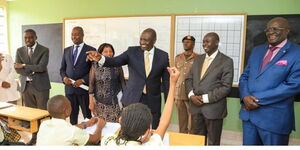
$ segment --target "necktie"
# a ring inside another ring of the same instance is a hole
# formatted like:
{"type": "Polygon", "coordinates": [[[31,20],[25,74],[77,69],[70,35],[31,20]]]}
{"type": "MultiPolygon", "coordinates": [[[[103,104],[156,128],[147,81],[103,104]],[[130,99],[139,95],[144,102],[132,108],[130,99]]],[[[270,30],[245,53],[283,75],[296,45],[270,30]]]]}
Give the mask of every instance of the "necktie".
{"type": "Polygon", "coordinates": [[[202,78],[207,70],[207,69],[209,66],[209,61],[213,58],[209,57],[206,57],[203,64],[201,72],[200,79],[202,79],[202,78]]]}
{"type": "MultiPolygon", "coordinates": [[[[146,55],[144,60],[145,66],[146,77],[148,77],[148,76],[150,72],[150,57],[149,59],[150,55],[150,52],[149,51],[145,51],[146,55]]],[[[146,86],[145,84],[143,91],[144,94],[146,94],[146,86]]]]}
{"type": "Polygon", "coordinates": [[[33,53],[33,48],[31,47],[29,47],[29,50],[28,55],[31,60],[33,53]]]}
{"type": "Polygon", "coordinates": [[[269,52],[265,58],[263,59],[263,63],[262,63],[260,71],[262,71],[266,65],[270,62],[273,55],[273,52],[279,47],[270,47],[269,52]]]}
{"type": "Polygon", "coordinates": [[[73,59],[73,61],[75,65],[76,59],[76,58],[78,51],[79,46],[77,45],[74,51],[73,52],[73,57],[72,55],[73,59]]]}

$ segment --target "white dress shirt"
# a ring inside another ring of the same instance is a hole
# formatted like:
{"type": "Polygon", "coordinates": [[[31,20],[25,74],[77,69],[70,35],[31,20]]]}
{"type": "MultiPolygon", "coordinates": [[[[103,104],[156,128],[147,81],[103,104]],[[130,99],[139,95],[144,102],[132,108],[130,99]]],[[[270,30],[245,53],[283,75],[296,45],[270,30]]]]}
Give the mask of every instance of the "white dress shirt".
{"type": "MultiPolygon", "coordinates": [[[[216,51],[210,56],[209,57],[207,53],[206,55],[206,59],[208,57],[212,58],[209,60],[208,67],[209,67],[211,63],[212,63],[219,51],[218,49],[217,51],[216,51]]],[[[208,94],[203,94],[202,97],[203,103],[209,103],[208,94]]],[[[190,97],[195,95],[193,91],[194,90],[191,90],[188,95],[189,99],[190,97]]]]}

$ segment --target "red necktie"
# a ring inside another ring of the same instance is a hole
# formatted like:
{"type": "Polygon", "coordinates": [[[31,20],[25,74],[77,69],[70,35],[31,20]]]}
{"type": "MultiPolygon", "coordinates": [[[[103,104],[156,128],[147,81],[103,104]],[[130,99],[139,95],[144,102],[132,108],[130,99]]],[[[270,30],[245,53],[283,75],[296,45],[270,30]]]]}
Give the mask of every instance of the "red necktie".
{"type": "Polygon", "coordinates": [[[260,71],[262,71],[266,65],[270,62],[273,55],[274,50],[275,50],[279,47],[270,47],[269,52],[265,58],[263,59],[263,63],[262,63],[260,71]]]}

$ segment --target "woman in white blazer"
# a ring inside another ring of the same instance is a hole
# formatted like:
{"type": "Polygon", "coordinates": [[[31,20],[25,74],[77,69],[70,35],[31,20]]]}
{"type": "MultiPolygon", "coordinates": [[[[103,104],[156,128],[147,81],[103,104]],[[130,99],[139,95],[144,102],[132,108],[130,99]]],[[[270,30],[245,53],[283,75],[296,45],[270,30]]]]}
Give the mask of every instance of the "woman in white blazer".
{"type": "Polygon", "coordinates": [[[20,94],[17,90],[17,83],[15,79],[16,75],[16,73],[14,67],[14,63],[11,56],[9,55],[1,54],[0,52],[0,102],[10,102],[18,100],[20,98],[20,94]]]}

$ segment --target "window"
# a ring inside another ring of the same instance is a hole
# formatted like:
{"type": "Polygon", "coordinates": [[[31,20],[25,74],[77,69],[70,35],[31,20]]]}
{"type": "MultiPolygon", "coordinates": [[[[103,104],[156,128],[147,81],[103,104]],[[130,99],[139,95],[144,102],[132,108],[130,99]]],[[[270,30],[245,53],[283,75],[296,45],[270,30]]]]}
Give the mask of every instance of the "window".
{"type": "Polygon", "coordinates": [[[6,16],[5,10],[4,8],[0,6],[0,52],[3,53],[8,53],[8,48],[7,27],[6,17],[5,14],[6,16]]]}

